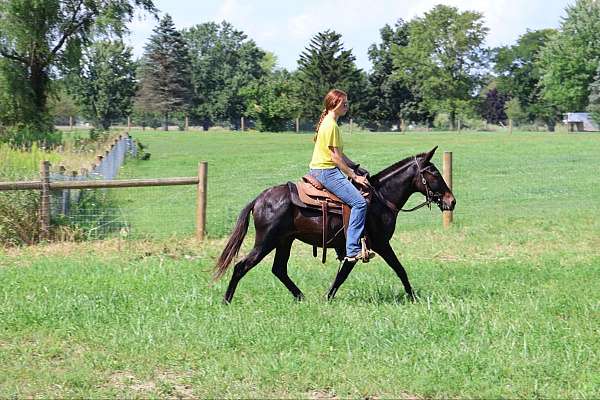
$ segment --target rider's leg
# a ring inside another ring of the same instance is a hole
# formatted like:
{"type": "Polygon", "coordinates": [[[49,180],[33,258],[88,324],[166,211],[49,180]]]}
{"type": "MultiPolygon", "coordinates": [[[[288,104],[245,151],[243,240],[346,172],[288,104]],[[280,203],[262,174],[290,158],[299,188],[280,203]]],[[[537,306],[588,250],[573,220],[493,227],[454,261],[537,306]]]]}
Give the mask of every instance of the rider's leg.
{"type": "Polygon", "coordinates": [[[367,209],[367,203],[356,187],[348,180],[338,168],[331,168],[333,169],[311,170],[311,174],[317,178],[328,190],[334,194],[351,207],[346,243],[346,253],[347,257],[354,257],[360,254],[361,250],[360,239],[364,229],[367,209]]]}

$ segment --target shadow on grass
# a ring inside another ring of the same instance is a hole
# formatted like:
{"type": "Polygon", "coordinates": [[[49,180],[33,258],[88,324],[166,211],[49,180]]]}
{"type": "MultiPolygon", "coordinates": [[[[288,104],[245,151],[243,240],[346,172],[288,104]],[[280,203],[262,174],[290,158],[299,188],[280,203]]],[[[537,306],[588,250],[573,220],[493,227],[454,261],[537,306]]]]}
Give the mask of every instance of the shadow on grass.
{"type": "Polygon", "coordinates": [[[338,293],[338,297],[354,303],[373,304],[385,304],[408,305],[420,302],[425,296],[420,290],[413,290],[417,299],[413,300],[404,292],[402,288],[396,288],[387,286],[389,287],[376,287],[369,290],[350,290],[345,293],[338,293]]]}

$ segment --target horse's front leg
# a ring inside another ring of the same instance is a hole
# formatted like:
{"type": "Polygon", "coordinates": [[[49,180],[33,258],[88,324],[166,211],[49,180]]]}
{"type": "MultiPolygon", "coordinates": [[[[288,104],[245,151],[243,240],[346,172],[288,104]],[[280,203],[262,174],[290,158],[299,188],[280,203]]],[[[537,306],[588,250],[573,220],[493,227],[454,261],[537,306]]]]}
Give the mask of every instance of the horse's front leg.
{"type": "Polygon", "coordinates": [[[344,282],[356,264],[356,260],[351,262],[343,258],[342,264],[331,286],[327,295],[327,300],[332,300],[334,297],[338,289],[344,282]]]}
{"type": "Polygon", "coordinates": [[[416,300],[414,293],[411,286],[406,272],[389,243],[386,243],[382,246],[378,246],[378,248],[374,249],[386,262],[394,271],[400,279],[409,298],[412,301],[416,300]]]}

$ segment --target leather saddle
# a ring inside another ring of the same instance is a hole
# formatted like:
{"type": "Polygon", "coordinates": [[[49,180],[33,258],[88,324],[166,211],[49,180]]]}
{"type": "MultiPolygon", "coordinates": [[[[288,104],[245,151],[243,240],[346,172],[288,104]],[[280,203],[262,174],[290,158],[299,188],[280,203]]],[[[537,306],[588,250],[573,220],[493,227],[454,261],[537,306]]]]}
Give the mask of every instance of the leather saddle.
{"type": "MultiPolygon", "coordinates": [[[[344,235],[347,236],[347,232],[351,208],[335,195],[327,190],[316,178],[307,173],[299,182],[293,183],[288,181],[293,203],[300,207],[318,210],[321,210],[323,223],[322,234],[322,263],[325,263],[326,257],[327,244],[341,232],[337,232],[332,238],[328,238],[329,234],[328,229],[328,214],[342,214],[343,228],[344,235]]],[[[359,175],[363,175],[368,176],[368,171],[361,168],[359,164],[350,163],[347,159],[347,164],[359,175]]],[[[370,192],[358,188],[368,204],[370,201],[370,192]]],[[[317,257],[317,245],[313,246],[313,256],[317,257]]]]}

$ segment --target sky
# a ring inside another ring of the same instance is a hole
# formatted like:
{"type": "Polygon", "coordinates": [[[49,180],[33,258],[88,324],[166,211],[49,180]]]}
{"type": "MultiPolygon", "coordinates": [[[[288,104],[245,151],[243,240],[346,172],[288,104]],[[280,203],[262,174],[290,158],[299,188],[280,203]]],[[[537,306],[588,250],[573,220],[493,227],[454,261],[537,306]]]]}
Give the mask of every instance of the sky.
{"type": "MultiPolygon", "coordinates": [[[[400,17],[406,21],[421,16],[439,3],[456,7],[461,11],[471,10],[483,13],[485,24],[489,29],[486,45],[492,47],[514,44],[519,36],[530,30],[559,27],[567,6],[575,0],[445,0],[254,0],[200,0],[195,2],[180,0],[154,0],[161,16],[167,13],[171,15],[177,28],[180,29],[211,21],[218,22],[225,20],[233,24],[236,29],[244,31],[259,47],[276,55],[279,67],[296,70],[298,57],[315,34],[328,29],[341,33],[345,49],[352,49],[358,67],[368,71],[372,68],[367,54],[368,46],[380,42],[379,30],[386,24],[393,25],[400,17]]],[[[157,23],[155,18],[139,13],[129,25],[131,34],[127,41],[134,49],[134,55],[139,58],[143,53],[144,45],[157,23]]]]}

